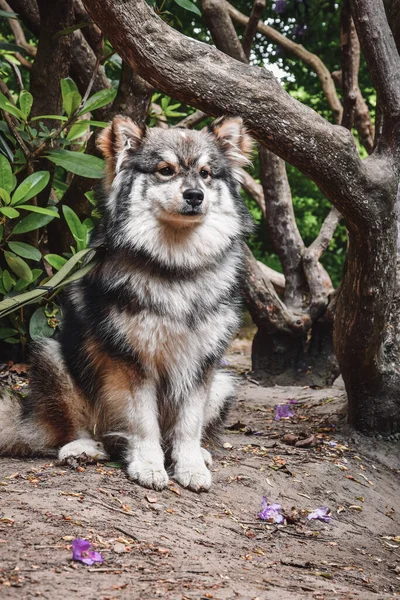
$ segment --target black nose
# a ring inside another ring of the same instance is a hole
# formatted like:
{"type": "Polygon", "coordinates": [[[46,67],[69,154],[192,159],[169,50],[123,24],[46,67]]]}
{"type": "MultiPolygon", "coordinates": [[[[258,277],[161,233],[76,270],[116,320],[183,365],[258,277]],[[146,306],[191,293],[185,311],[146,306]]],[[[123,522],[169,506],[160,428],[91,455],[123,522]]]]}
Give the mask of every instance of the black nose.
{"type": "Polygon", "coordinates": [[[200,206],[202,203],[204,198],[204,194],[202,190],[193,188],[194,189],[188,189],[183,192],[183,197],[190,206],[194,208],[200,206]]]}

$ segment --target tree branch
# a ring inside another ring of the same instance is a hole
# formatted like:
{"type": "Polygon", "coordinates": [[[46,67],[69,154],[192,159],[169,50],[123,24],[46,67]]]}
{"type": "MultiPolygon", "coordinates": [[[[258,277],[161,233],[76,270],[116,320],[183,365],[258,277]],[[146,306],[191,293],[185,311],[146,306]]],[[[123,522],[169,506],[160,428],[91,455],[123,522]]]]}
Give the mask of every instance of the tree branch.
{"type": "Polygon", "coordinates": [[[252,198],[256,201],[261,211],[264,218],[266,218],[266,210],[264,194],[262,185],[256,181],[248,172],[243,169],[240,169],[241,178],[242,182],[242,186],[252,198]]]}
{"type": "MultiPolygon", "coordinates": [[[[13,34],[17,45],[22,46],[29,55],[33,57],[36,55],[37,49],[33,46],[27,42],[25,35],[21,26],[17,19],[10,18],[8,21],[13,34]]],[[[0,0],[0,8],[8,12],[13,12],[9,4],[4,0],[0,0]]]]}
{"type": "MultiPolygon", "coordinates": [[[[263,34],[269,41],[282,47],[288,53],[302,61],[315,71],[321,83],[325,96],[334,116],[335,122],[340,124],[343,109],[336,92],[335,86],[329,71],[321,59],[316,55],[306,50],[303,46],[292,41],[270,26],[263,23],[258,23],[257,27],[257,31],[263,34]]],[[[226,6],[232,19],[236,22],[247,27],[250,18],[243,14],[230,4],[224,0],[222,0],[226,6]]]]}
{"type": "Polygon", "coordinates": [[[357,35],[351,15],[349,0],[344,0],[341,11],[341,41],[342,85],[344,100],[343,112],[341,124],[348,129],[351,130],[354,120],[356,102],[357,98],[359,61],[360,61],[360,47],[357,35]]]}
{"type": "Polygon", "coordinates": [[[175,127],[178,127],[191,128],[197,125],[207,118],[208,116],[207,114],[202,111],[198,110],[193,113],[194,114],[189,115],[176,124],[175,127]]]}
{"type": "Polygon", "coordinates": [[[258,25],[266,6],[266,0],[254,0],[252,11],[250,15],[249,19],[244,32],[242,42],[242,47],[247,60],[249,59],[254,37],[257,31],[258,25]]]}
{"type": "Polygon", "coordinates": [[[144,126],[147,118],[154,88],[137,74],[130,66],[123,62],[122,65],[118,91],[111,108],[110,113],[107,117],[109,119],[118,114],[123,114],[129,116],[140,126],[144,126]]]}
{"type": "Polygon", "coordinates": [[[262,68],[247,66],[231,59],[214,48],[184,36],[171,28],[159,19],[143,0],[83,0],[88,12],[106,34],[117,51],[140,74],[163,91],[195,107],[215,116],[226,113],[229,106],[230,114],[241,114],[250,130],[267,147],[311,177],[339,209],[350,217],[355,213],[362,219],[366,215],[361,202],[350,204],[347,200],[349,184],[356,188],[363,183],[361,164],[353,139],[345,129],[332,125],[312,110],[288,95],[271,73],[262,68]],[[346,163],[346,183],[344,179],[341,161],[336,161],[339,154],[346,163]]]}
{"type": "Polygon", "coordinates": [[[228,12],[223,4],[220,0],[202,0],[202,10],[205,21],[211,33],[216,47],[224,52],[228,55],[244,63],[248,63],[247,58],[235,30],[228,12]]]}
{"type": "Polygon", "coordinates": [[[385,116],[398,120],[400,116],[400,58],[386,17],[383,0],[350,0],[353,17],[363,51],[375,88],[379,92],[382,102],[382,110],[385,116]]]}

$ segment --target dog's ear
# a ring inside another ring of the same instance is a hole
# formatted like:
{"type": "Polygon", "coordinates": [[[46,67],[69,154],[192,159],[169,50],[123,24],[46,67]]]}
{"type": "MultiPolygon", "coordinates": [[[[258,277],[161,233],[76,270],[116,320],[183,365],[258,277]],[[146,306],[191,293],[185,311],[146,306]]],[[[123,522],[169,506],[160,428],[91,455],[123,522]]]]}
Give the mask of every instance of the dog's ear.
{"type": "Polygon", "coordinates": [[[103,154],[106,160],[106,181],[110,184],[116,174],[117,164],[119,167],[125,154],[136,151],[140,145],[145,132],[128,117],[120,116],[116,116],[107,128],[102,131],[97,140],[97,145],[103,154]]]}
{"type": "Polygon", "coordinates": [[[242,117],[220,117],[213,122],[208,130],[215,136],[218,144],[225,153],[232,164],[236,167],[241,167],[250,163],[249,157],[253,148],[253,141],[243,124],[242,117]]]}

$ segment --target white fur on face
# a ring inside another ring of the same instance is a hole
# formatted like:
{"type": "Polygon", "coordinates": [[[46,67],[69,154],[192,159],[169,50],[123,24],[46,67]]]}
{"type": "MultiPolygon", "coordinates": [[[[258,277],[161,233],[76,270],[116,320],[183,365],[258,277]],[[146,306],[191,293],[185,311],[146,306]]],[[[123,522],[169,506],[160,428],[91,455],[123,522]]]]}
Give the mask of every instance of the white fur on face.
{"type": "MultiPolygon", "coordinates": [[[[142,194],[146,174],[141,174],[135,180],[130,197],[129,215],[117,240],[117,245],[126,246],[127,242],[133,249],[142,250],[167,266],[176,266],[188,268],[196,268],[206,264],[229,247],[232,239],[240,234],[240,220],[233,200],[226,184],[221,181],[221,194],[210,188],[205,190],[205,202],[207,206],[207,211],[201,223],[195,223],[190,227],[181,228],[159,219],[159,206],[166,207],[175,201],[171,196],[159,196],[163,189],[157,185],[158,194],[151,192],[144,199],[142,194]]],[[[173,194],[182,193],[177,189],[173,190],[173,194]]]]}

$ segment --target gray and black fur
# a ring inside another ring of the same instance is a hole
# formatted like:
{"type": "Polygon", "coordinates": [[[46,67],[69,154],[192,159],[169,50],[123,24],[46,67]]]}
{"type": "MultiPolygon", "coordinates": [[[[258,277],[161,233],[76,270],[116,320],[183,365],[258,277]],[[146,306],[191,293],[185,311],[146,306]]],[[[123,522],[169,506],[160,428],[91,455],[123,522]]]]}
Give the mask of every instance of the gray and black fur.
{"type": "Polygon", "coordinates": [[[29,398],[21,402],[7,395],[0,404],[0,453],[24,454],[58,452],[61,460],[85,454],[94,459],[105,459],[114,448],[123,445],[128,475],[144,486],[160,489],[166,486],[165,455],[170,456],[173,477],[182,485],[195,490],[207,489],[211,486],[210,455],[201,445],[205,438],[216,433],[234,391],[227,373],[217,371],[220,360],[237,328],[239,320],[239,285],[242,267],[242,248],[244,236],[251,230],[251,220],[240,198],[237,168],[246,163],[251,144],[239,118],[221,119],[202,132],[179,129],[141,131],[129,118],[117,117],[102,134],[99,144],[107,160],[107,174],[101,208],[103,216],[91,242],[98,250],[98,263],[83,279],[69,286],[60,340],[43,340],[32,353],[31,390],[29,398]]]}

